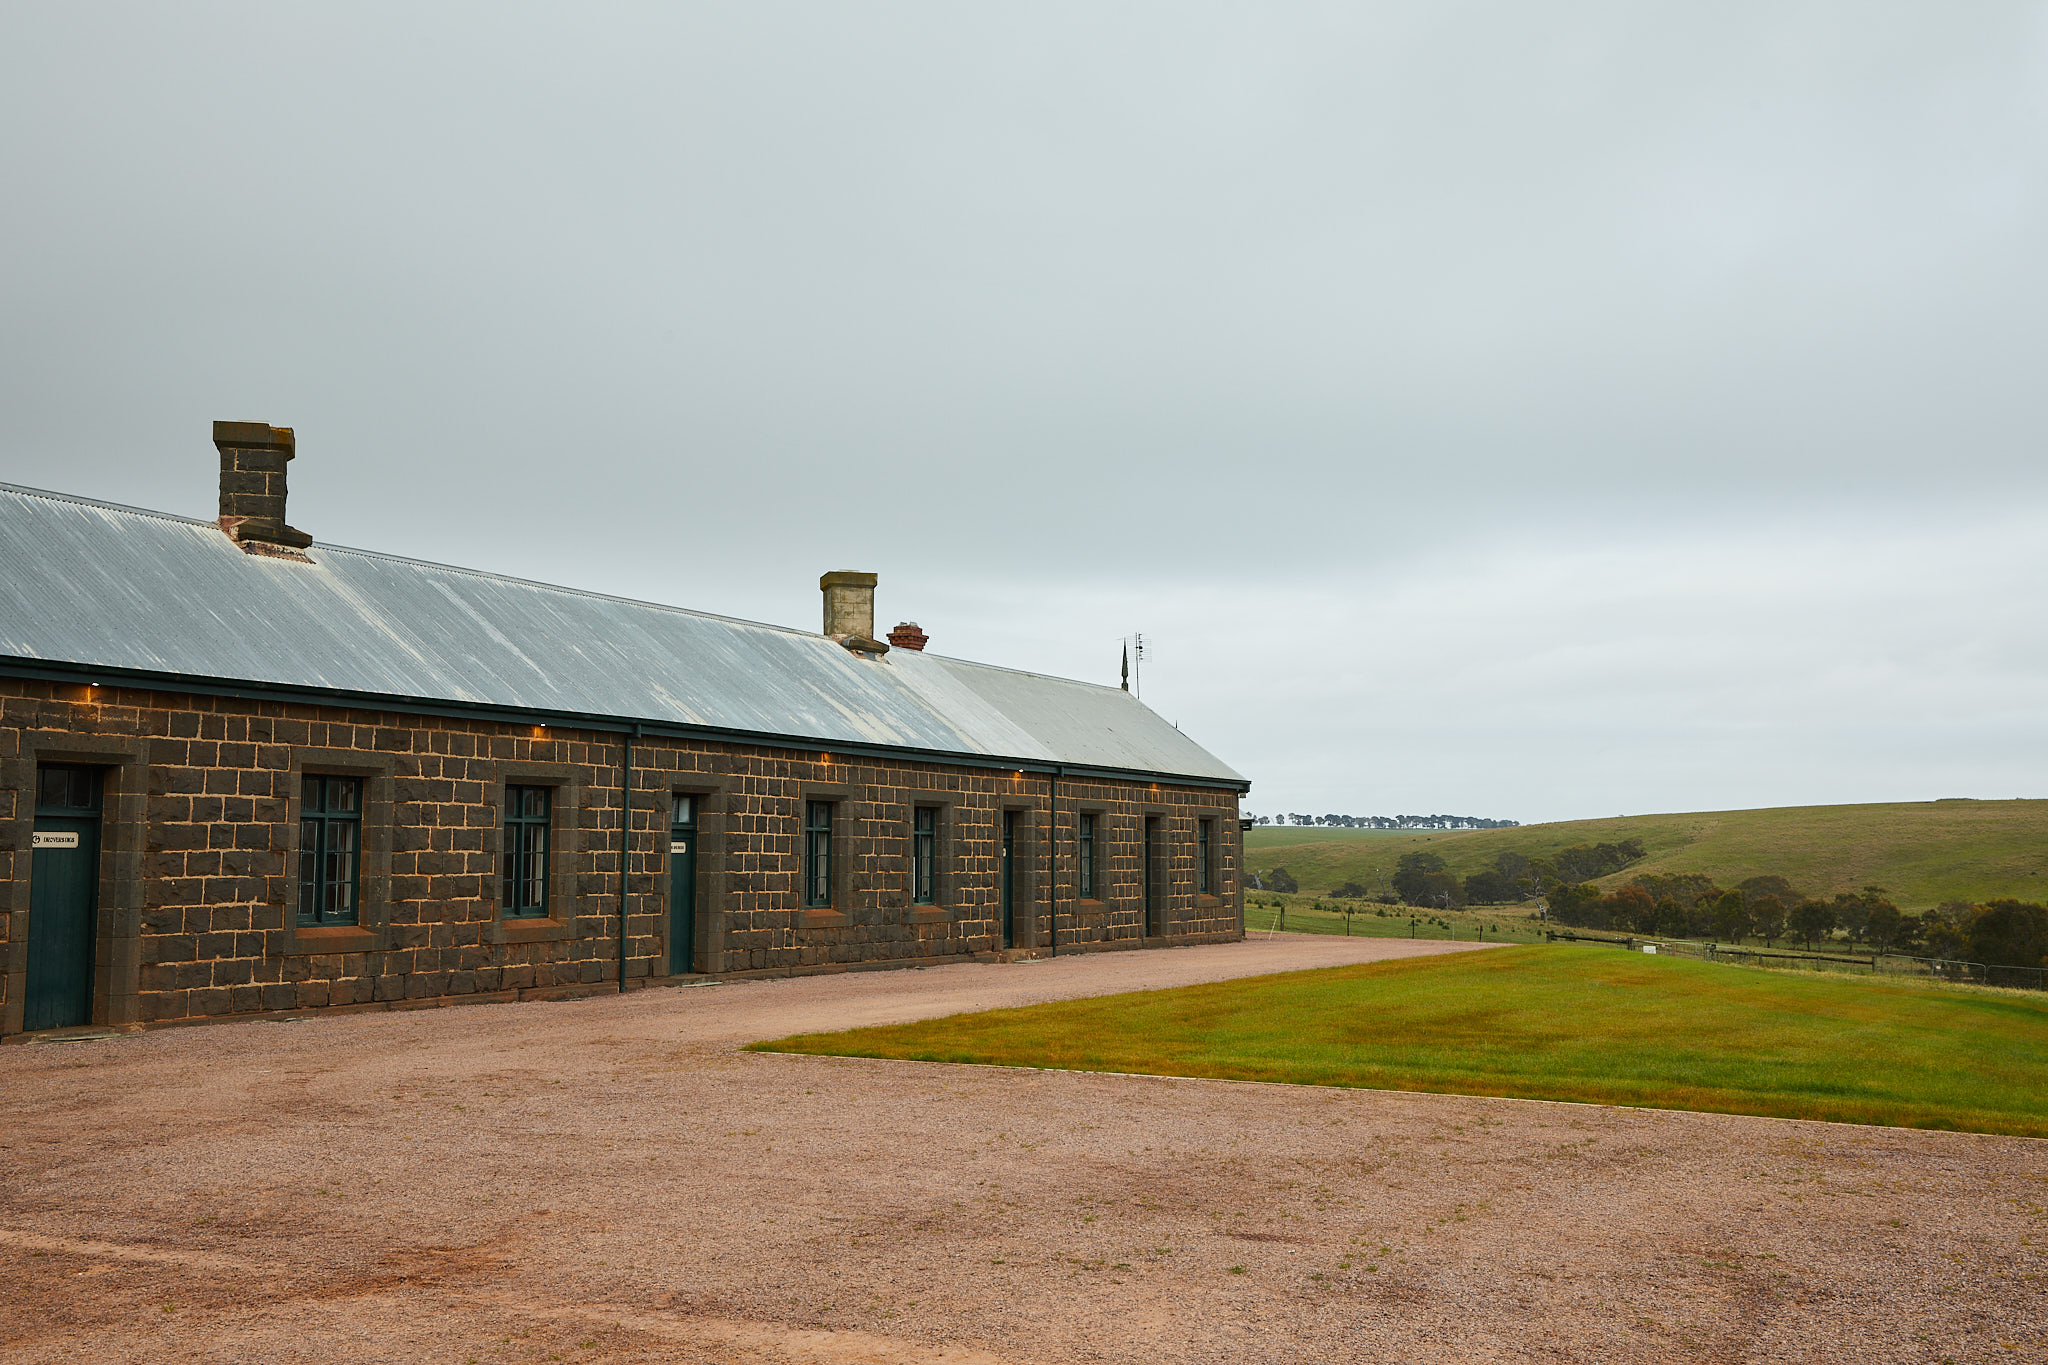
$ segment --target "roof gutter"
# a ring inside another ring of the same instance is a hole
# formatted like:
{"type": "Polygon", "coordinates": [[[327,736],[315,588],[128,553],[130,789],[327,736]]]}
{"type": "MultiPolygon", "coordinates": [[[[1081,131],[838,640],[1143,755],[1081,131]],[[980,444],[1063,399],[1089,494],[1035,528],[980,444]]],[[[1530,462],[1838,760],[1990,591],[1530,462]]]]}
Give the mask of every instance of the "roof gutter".
{"type": "Polygon", "coordinates": [[[1017,772],[1144,781],[1246,793],[1251,787],[1247,780],[1108,767],[1070,766],[1053,761],[858,741],[786,735],[645,719],[399,696],[293,684],[251,682],[83,664],[61,664],[17,658],[0,658],[0,675],[72,683],[109,682],[146,689],[242,699],[350,706],[406,714],[439,716],[628,734],[888,758],[1017,772]]]}

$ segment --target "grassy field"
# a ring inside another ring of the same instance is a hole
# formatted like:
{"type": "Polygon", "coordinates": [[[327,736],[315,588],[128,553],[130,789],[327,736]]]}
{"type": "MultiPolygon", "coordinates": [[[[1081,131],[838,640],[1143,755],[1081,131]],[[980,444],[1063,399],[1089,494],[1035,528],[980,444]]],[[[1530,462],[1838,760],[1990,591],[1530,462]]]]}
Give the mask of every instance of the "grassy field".
{"type": "Polygon", "coordinates": [[[1515,1097],[2048,1136],[2048,1000],[2010,993],[1803,977],[1594,948],[1549,946],[1438,956],[1041,1005],[755,1044],[756,1050],[1172,1075],[1515,1097]]]}
{"type": "Polygon", "coordinates": [[[1502,851],[1544,855],[1574,844],[1641,839],[1650,856],[1601,883],[1613,886],[1640,872],[1700,872],[1728,885],[1752,875],[1779,873],[1805,893],[1825,895],[1873,884],[1887,887],[1903,910],[1922,910],[1948,900],[1983,901],[2005,896],[2038,901],[2048,897],[2048,800],[1944,801],[1619,817],[1481,831],[1394,833],[1334,829],[1260,827],[1247,833],[1246,866],[1260,872],[1284,865],[1306,893],[1322,894],[1350,879],[1376,891],[1387,883],[1401,854],[1416,850],[1435,851],[1461,877],[1486,867],[1502,851]]]}
{"type": "Polygon", "coordinates": [[[1257,936],[1273,931],[1361,937],[1382,937],[1517,943],[1542,941],[1542,928],[1527,907],[1487,907],[1439,911],[1367,903],[1320,900],[1307,896],[1252,892],[1247,895],[1245,919],[1247,933],[1257,936]],[[1348,920],[1338,909],[1347,903],[1355,910],[1348,920]]]}

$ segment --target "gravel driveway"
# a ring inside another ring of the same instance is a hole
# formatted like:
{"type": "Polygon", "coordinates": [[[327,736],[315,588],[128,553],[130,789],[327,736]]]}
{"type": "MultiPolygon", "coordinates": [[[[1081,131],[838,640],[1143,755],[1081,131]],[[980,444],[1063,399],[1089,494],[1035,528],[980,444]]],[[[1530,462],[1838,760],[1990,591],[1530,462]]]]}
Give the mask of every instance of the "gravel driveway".
{"type": "Polygon", "coordinates": [[[1285,935],[1270,942],[638,992],[633,996],[175,1029],[95,1043],[0,1048],[0,1360],[803,1362],[1719,1360],[1905,1361],[2048,1360],[2048,1141],[1573,1105],[735,1052],[736,1043],[782,1034],[1469,946],[1285,935]]]}

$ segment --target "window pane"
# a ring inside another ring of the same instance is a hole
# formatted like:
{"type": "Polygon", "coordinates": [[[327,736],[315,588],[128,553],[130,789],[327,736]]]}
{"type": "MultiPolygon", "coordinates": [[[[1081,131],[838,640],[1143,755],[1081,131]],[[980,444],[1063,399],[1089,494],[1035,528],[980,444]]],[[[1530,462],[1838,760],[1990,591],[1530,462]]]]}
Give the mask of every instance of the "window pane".
{"type": "Polygon", "coordinates": [[[326,845],[323,872],[325,891],[322,918],[329,920],[352,920],[354,913],[353,899],[357,826],[355,821],[331,820],[326,823],[325,833],[326,845]]]}
{"type": "Polygon", "coordinates": [[[530,825],[526,831],[526,888],[520,905],[529,912],[547,906],[547,825],[530,825]]]}
{"type": "Polygon", "coordinates": [[[318,892],[319,842],[320,824],[313,820],[302,820],[300,832],[298,915],[303,922],[317,918],[319,906],[318,892]]]}
{"type": "Polygon", "coordinates": [[[354,812],[360,809],[360,779],[343,778],[327,778],[326,782],[329,811],[354,812]]]}
{"type": "Polygon", "coordinates": [[[37,776],[37,804],[47,807],[89,809],[94,805],[97,769],[63,766],[40,767],[37,776]]]}
{"type": "Polygon", "coordinates": [[[677,795],[674,800],[673,824],[680,826],[692,823],[693,813],[693,797],[689,795],[677,795]]]}
{"type": "Polygon", "coordinates": [[[523,911],[534,905],[534,891],[537,855],[533,839],[534,829],[522,826],[518,831],[517,881],[514,902],[516,908],[523,911]]]}
{"type": "Polygon", "coordinates": [[[822,830],[812,830],[806,834],[806,876],[805,897],[808,904],[818,906],[828,904],[830,899],[829,834],[822,830]]]}

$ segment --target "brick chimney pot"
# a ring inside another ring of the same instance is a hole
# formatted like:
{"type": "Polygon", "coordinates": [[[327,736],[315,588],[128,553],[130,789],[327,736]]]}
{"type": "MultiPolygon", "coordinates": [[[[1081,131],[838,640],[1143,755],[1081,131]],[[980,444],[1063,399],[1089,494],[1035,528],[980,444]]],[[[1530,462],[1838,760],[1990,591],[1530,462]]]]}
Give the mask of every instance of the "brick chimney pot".
{"type": "Polygon", "coordinates": [[[303,558],[296,553],[312,543],[310,536],[286,524],[287,464],[295,455],[295,435],[291,428],[277,428],[261,422],[221,421],[213,423],[213,438],[220,456],[219,525],[245,552],[303,558]]]}

